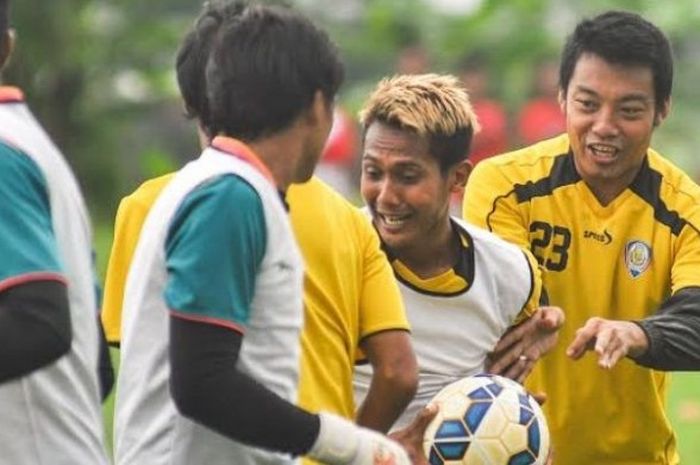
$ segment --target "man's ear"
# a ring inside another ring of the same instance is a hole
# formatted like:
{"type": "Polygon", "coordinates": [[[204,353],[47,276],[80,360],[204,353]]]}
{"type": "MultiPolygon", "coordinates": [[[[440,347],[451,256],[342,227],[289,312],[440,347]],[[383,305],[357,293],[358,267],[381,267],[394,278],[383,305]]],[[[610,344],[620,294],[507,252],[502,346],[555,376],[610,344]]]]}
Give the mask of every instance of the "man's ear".
{"type": "Polygon", "coordinates": [[[460,192],[465,186],[469,176],[473,168],[473,164],[468,160],[462,160],[457,166],[453,168],[454,180],[450,188],[450,192],[460,192]]]}
{"type": "Polygon", "coordinates": [[[0,39],[0,69],[3,69],[8,62],[12,53],[14,49],[15,43],[15,33],[14,29],[8,28],[5,32],[0,39]]]}
{"type": "Polygon", "coordinates": [[[311,104],[306,112],[306,117],[307,121],[310,125],[314,126],[322,122],[326,121],[330,113],[332,115],[333,107],[326,99],[322,91],[318,90],[315,93],[311,104]]]}
{"type": "Polygon", "coordinates": [[[563,89],[560,88],[558,94],[558,100],[560,108],[562,112],[562,113],[566,114],[566,95],[563,89]]]}
{"type": "Polygon", "coordinates": [[[670,113],[671,105],[671,98],[669,97],[664,103],[661,109],[657,111],[654,116],[654,126],[657,127],[661,124],[670,113]]]}

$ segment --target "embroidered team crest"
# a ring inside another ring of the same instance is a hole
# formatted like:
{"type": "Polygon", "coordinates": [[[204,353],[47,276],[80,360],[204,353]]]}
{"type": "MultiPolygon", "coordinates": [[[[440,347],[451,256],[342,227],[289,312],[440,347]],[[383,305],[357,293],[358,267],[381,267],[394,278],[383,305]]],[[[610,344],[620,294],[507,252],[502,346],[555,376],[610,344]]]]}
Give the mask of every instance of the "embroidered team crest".
{"type": "Polygon", "coordinates": [[[650,265],[652,257],[652,251],[650,246],[645,242],[638,240],[628,241],[625,247],[625,264],[632,278],[635,278],[642,274],[650,265]]]}

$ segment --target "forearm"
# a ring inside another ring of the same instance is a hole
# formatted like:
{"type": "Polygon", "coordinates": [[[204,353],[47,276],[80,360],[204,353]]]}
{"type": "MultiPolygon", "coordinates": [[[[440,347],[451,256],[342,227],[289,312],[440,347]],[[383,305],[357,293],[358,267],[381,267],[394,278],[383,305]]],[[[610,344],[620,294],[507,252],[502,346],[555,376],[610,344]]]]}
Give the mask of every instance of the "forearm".
{"type": "Polygon", "coordinates": [[[359,425],[382,432],[387,432],[412,400],[417,388],[418,377],[416,360],[411,346],[409,333],[402,330],[393,330],[374,334],[363,340],[363,348],[373,368],[370,386],[364,401],[359,407],[356,414],[356,421],[359,425]]]}
{"type": "Polygon", "coordinates": [[[635,358],[637,364],[654,369],[668,371],[687,371],[700,369],[700,287],[691,287],[680,290],[662,304],[656,314],[637,322],[646,334],[649,344],[648,350],[642,355],[635,358]]]}
{"type": "Polygon", "coordinates": [[[3,348],[0,352],[0,383],[26,375],[55,361],[70,350],[72,337],[69,304],[65,284],[54,281],[37,281],[15,286],[0,293],[0,340],[3,348]]]}
{"type": "Polygon", "coordinates": [[[317,438],[319,429],[318,417],[310,414],[287,402],[248,376],[235,369],[242,336],[228,329],[202,323],[192,322],[171,316],[171,392],[176,405],[183,415],[236,441],[262,448],[301,456],[309,451],[317,438]]]}
{"type": "Polygon", "coordinates": [[[381,432],[385,433],[389,431],[391,427],[403,412],[410,402],[415,392],[415,387],[408,386],[408,388],[402,383],[392,382],[392,380],[380,379],[373,377],[371,385],[363,402],[359,407],[356,414],[356,424],[381,432]]]}

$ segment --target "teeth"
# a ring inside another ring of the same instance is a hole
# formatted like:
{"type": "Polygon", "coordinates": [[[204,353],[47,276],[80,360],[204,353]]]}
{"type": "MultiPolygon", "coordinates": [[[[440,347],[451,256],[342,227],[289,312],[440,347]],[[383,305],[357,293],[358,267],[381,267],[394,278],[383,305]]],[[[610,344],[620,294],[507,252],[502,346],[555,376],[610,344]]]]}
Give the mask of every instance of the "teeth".
{"type": "Polygon", "coordinates": [[[382,217],[385,223],[391,226],[395,226],[399,225],[403,223],[407,217],[408,216],[396,216],[382,215],[382,217]]]}
{"type": "Polygon", "coordinates": [[[591,145],[590,148],[594,153],[595,155],[602,156],[609,158],[613,156],[616,152],[617,151],[614,147],[597,145],[591,145]]]}

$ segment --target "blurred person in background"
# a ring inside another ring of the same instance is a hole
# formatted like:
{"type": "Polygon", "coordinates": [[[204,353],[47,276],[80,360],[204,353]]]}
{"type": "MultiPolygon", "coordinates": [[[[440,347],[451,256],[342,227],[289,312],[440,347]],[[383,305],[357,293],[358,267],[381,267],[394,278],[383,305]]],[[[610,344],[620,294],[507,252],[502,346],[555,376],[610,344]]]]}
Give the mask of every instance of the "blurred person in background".
{"type": "Polygon", "coordinates": [[[486,52],[481,51],[475,51],[466,55],[458,65],[457,74],[469,93],[473,108],[481,128],[480,132],[475,136],[470,153],[470,160],[473,165],[478,164],[481,160],[500,153],[508,149],[509,145],[509,132],[508,115],[503,104],[491,96],[492,76],[490,72],[490,66],[486,52]]]}
{"type": "Polygon", "coordinates": [[[517,135],[518,143],[522,145],[530,145],[542,140],[558,135],[565,130],[565,117],[558,100],[558,78],[559,64],[555,59],[543,58],[536,62],[532,85],[533,89],[533,96],[527,100],[518,113],[517,122],[517,135]]]}

